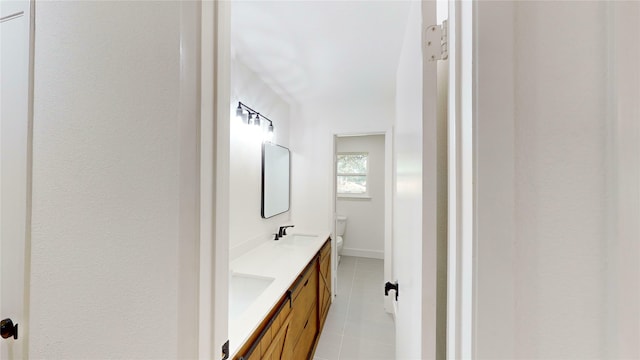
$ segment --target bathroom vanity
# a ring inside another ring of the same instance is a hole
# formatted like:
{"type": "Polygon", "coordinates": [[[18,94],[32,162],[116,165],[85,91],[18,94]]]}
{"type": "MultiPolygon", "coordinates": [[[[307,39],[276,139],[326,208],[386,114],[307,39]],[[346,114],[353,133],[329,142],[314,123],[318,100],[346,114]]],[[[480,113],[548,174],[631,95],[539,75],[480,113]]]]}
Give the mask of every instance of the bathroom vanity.
{"type": "Polygon", "coordinates": [[[324,236],[292,234],[284,237],[278,241],[270,241],[233,261],[231,265],[232,272],[230,302],[230,342],[232,359],[256,360],[260,359],[277,360],[291,359],[300,360],[312,358],[331,303],[331,240],[328,235],[324,236]]]}

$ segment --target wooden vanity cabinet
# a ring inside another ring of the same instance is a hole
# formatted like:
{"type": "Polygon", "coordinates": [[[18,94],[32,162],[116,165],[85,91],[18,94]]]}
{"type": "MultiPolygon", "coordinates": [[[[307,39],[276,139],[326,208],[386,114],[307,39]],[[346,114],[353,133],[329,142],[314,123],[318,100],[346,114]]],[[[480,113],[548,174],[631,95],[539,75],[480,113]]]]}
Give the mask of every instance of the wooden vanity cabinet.
{"type": "Polygon", "coordinates": [[[331,242],[328,240],[319,252],[318,271],[319,275],[318,290],[318,308],[320,329],[322,329],[328,313],[331,302],[331,242]]]}
{"type": "Polygon", "coordinates": [[[274,308],[249,339],[242,347],[234,358],[236,360],[273,360],[292,359],[289,349],[285,346],[287,337],[290,332],[290,328],[292,316],[290,294],[288,293],[281,298],[278,305],[274,308]]]}
{"type": "Polygon", "coordinates": [[[234,358],[234,360],[303,360],[312,358],[331,303],[331,243],[329,238],[320,250],[298,277],[276,307],[270,313],[234,358]]]}
{"type": "Polygon", "coordinates": [[[292,297],[292,309],[291,334],[287,341],[295,360],[296,359],[305,359],[310,350],[318,330],[317,325],[317,314],[312,311],[317,308],[318,295],[317,297],[318,280],[317,261],[317,255],[303,272],[291,289],[292,297]]]}

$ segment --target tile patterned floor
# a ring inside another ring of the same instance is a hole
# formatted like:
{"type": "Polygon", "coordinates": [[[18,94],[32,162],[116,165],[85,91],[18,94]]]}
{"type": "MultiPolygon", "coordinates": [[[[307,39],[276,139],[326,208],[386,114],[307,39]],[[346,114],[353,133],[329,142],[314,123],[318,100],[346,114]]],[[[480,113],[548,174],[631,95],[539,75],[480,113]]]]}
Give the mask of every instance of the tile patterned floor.
{"type": "Polygon", "coordinates": [[[338,267],[338,284],[337,295],[328,314],[320,340],[315,353],[314,360],[361,360],[384,359],[389,360],[395,358],[395,329],[392,316],[384,311],[383,278],[383,260],[343,256],[338,267]]]}

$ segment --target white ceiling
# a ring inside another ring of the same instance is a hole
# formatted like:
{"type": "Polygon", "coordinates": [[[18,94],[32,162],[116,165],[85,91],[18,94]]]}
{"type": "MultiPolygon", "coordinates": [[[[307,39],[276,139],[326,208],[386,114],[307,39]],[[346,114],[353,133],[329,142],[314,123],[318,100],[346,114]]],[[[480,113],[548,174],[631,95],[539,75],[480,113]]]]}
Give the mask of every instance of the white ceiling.
{"type": "Polygon", "coordinates": [[[277,92],[288,100],[303,101],[314,98],[339,99],[346,101],[394,99],[396,70],[410,5],[409,1],[299,1],[232,1],[232,53],[242,62],[258,74],[277,92]]]}

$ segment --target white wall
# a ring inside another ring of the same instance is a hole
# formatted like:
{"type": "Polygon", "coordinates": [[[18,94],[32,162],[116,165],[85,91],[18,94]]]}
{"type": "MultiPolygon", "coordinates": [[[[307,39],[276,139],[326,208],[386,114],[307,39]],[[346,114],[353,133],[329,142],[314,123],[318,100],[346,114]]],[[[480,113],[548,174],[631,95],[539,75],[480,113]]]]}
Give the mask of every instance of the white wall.
{"type": "MultiPolygon", "coordinates": [[[[610,74],[609,39],[612,23],[608,21],[608,5],[603,2],[479,2],[477,16],[477,119],[477,203],[475,352],[478,358],[597,358],[638,357],[637,345],[620,345],[618,338],[638,339],[638,305],[610,295],[612,289],[621,293],[628,291],[637,300],[638,269],[629,267],[629,256],[638,261],[637,245],[631,246],[629,238],[618,238],[611,225],[618,217],[615,203],[609,202],[617,186],[611,182],[617,172],[617,155],[611,151],[620,143],[610,135],[616,116],[610,112],[611,101],[615,101],[610,74]],[[612,318],[611,309],[625,305],[626,314],[612,318]],[[611,272],[619,265],[627,271],[622,279],[611,272]],[[615,259],[608,259],[613,250],[615,259]]],[[[634,84],[636,100],[638,79],[636,72],[634,80],[622,80],[634,84]]],[[[631,45],[635,52],[635,68],[638,63],[637,46],[631,45]]],[[[627,157],[620,166],[633,165],[627,157]]],[[[626,124],[637,135],[637,126],[626,124]]],[[[637,227],[633,231],[637,243],[637,227]]],[[[635,23],[639,19],[636,8],[635,23]]]]}
{"type": "Polygon", "coordinates": [[[514,251],[515,247],[515,138],[514,49],[514,32],[503,29],[514,29],[514,2],[478,2],[477,11],[477,91],[474,97],[478,107],[477,131],[476,159],[478,166],[476,172],[478,183],[476,190],[477,213],[476,217],[478,241],[483,240],[474,250],[477,258],[475,270],[476,281],[475,294],[477,311],[473,320],[477,327],[474,338],[478,358],[512,359],[515,355],[516,336],[514,284],[516,280],[514,251]]]}
{"type": "Polygon", "coordinates": [[[336,204],[336,214],[348,216],[347,226],[343,240],[343,254],[346,255],[379,258],[384,259],[384,239],[385,225],[384,221],[385,207],[385,142],[384,135],[369,135],[361,136],[337,137],[337,152],[368,152],[368,171],[367,184],[369,198],[360,198],[338,197],[336,204]]]}
{"type": "Polygon", "coordinates": [[[233,58],[231,70],[231,112],[232,116],[230,132],[230,208],[229,212],[230,222],[230,253],[233,258],[254,247],[261,242],[268,241],[274,237],[270,234],[277,232],[278,227],[289,223],[291,211],[266,219],[261,218],[261,179],[262,139],[256,126],[250,126],[243,124],[235,118],[236,108],[239,101],[262,113],[274,122],[275,133],[273,142],[289,148],[289,122],[290,114],[289,103],[284,100],[277,94],[255,73],[246,66],[237,58],[233,58]]]}
{"type": "Polygon", "coordinates": [[[100,358],[196,358],[198,273],[197,198],[193,189],[197,189],[197,119],[194,40],[199,14],[192,5],[178,2],[38,2],[36,6],[34,115],[33,136],[33,183],[30,309],[29,336],[29,358],[95,359],[100,358]],[[192,37],[181,43],[182,27],[188,28],[192,37]]]}
{"type": "Polygon", "coordinates": [[[333,227],[332,203],[333,199],[333,137],[337,134],[347,134],[385,132],[391,127],[394,117],[394,99],[372,99],[366,102],[350,102],[346,98],[343,103],[329,102],[320,100],[306,101],[293,109],[291,125],[292,173],[292,219],[298,229],[305,232],[316,232],[331,231],[333,227]]]}

